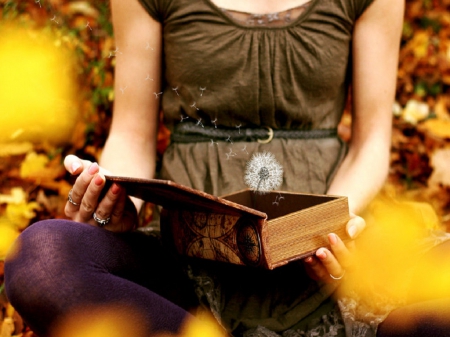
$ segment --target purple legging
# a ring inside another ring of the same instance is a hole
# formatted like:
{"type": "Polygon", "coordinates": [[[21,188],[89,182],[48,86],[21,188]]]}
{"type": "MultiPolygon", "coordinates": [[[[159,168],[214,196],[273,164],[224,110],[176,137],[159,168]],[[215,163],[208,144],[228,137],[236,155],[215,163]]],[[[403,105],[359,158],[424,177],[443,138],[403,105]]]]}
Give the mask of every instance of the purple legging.
{"type": "Polygon", "coordinates": [[[127,311],[127,319],[130,323],[143,328],[147,335],[156,332],[177,332],[184,321],[189,315],[186,309],[193,305],[193,292],[180,268],[175,265],[179,262],[169,253],[164,251],[158,238],[137,232],[122,234],[116,234],[97,227],[65,220],[47,220],[33,224],[22,233],[14,248],[7,258],[5,266],[5,281],[7,296],[12,304],[39,337],[50,335],[50,328],[62,317],[71,310],[78,309],[87,313],[102,305],[113,304],[127,311]]]}

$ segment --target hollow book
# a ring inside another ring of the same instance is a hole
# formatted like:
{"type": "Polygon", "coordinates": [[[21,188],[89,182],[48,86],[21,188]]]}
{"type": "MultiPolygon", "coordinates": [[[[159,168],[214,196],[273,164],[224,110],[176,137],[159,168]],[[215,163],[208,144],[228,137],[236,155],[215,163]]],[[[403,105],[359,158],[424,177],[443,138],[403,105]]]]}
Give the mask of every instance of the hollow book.
{"type": "Polygon", "coordinates": [[[207,259],[242,265],[272,269],[311,255],[319,248],[328,246],[327,233],[335,233],[342,238],[346,237],[345,229],[349,216],[347,197],[277,191],[261,194],[248,189],[220,197],[187,187],[168,180],[146,179],[112,176],[106,176],[108,184],[114,182],[124,187],[129,195],[162,206],[161,219],[161,235],[168,237],[179,253],[190,257],[207,259]]]}

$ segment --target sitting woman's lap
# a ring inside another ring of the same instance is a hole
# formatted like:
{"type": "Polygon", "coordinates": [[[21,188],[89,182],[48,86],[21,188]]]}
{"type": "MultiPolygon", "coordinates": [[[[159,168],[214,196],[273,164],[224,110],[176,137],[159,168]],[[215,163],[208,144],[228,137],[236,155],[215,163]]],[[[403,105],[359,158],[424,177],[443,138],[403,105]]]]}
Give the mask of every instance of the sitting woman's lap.
{"type": "MultiPolygon", "coordinates": [[[[131,323],[143,327],[146,332],[164,331],[177,332],[188,315],[187,310],[197,304],[190,284],[182,270],[182,265],[170,252],[163,248],[158,236],[137,232],[118,234],[93,226],[65,220],[46,220],[34,224],[23,232],[8,255],[5,266],[5,281],[8,298],[25,320],[38,335],[49,335],[48,327],[52,327],[74,311],[81,310],[89,314],[93,309],[107,305],[113,305],[127,309],[127,318],[131,323]]],[[[450,285],[445,294],[440,294],[434,298],[423,298],[419,301],[393,311],[380,326],[378,332],[379,337],[436,335],[443,336],[450,336],[450,285]]],[[[436,261],[441,261],[435,272],[450,270],[450,240],[432,249],[429,254],[436,261]]],[[[413,285],[412,291],[425,287],[433,288],[433,284],[429,284],[430,271],[418,270],[413,285]]]]}
{"type": "Polygon", "coordinates": [[[106,305],[113,305],[128,309],[129,320],[134,321],[146,331],[177,331],[188,314],[186,310],[190,305],[194,305],[192,291],[176,259],[168,252],[162,248],[159,238],[138,232],[118,234],[96,227],[66,220],[46,220],[34,224],[23,232],[9,253],[5,265],[5,285],[9,300],[35,332],[42,335],[48,335],[48,327],[53,326],[74,310],[88,311],[94,308],[106,305]]]}

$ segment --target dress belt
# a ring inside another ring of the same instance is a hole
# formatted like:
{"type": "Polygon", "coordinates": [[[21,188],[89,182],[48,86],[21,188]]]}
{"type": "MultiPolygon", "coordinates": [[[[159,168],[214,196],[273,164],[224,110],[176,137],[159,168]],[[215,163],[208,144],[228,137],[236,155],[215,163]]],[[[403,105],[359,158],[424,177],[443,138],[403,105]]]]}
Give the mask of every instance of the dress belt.
{"type": "Polygon", "coordinates": [[[270,127],[248,128],[235,128],[208,126],[203,126],[197,123],[185,122],[181,122],[176,125],[171,135],[171,141],[177,143],[212,142],[224,141],[235,142],[251,142],[256,141],[263,144],[268,143],[274,138],[287,139],[309,139],[334,138],[338,136],[337,128],[327,129],[296,130],[274,129],[270,127]]]}

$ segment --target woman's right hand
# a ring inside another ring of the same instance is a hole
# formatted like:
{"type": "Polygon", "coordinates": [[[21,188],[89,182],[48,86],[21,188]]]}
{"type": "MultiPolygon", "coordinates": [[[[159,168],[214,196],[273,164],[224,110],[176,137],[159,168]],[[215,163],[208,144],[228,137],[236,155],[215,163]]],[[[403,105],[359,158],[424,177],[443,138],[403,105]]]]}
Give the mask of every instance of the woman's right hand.
{"type": "Polygon", "coordinates": [[[122,187],[114,182],[102,198],[100,197],[106,181],[105,174],[110,174],[108,171],[102,168],[96,163],[81,159],[73,155],[68,155],[64,161],[65,168],[73,175],[77,175],[76,179],[65,207],[65,215],[75,221],[102,227],[111,231],[118,232],[125,232],[136,228],[138,223],[138,214],[135,206],[122,187]]]}

